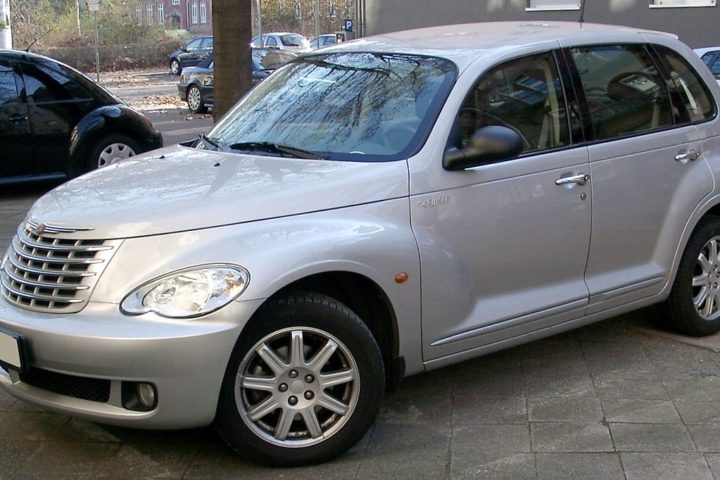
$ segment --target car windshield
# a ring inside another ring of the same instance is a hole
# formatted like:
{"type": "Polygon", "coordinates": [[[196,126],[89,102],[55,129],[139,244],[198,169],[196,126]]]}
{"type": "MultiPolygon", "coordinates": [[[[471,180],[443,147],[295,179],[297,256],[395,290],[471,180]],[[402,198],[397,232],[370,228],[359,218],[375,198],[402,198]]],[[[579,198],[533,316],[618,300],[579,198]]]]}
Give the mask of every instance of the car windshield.
{"type": "Polygon", "coordinates": [[[405,158],[417,152],[424,143],[457,75],[454,64],[445,59],[415,55],[367,53],[336,53],[302,57],[281,68],[255,88],[226,115],[207,136],[220,149],[244,150],[239,146],[258,145],[280,145],[314,153],[318,157],[333,160],[366,161],[390,161],[405,158]]]}
{"type": "Polygon", "coordinates": [[[298,34],[288,34],[280,36],[281,41],[284,46],[303,47],[307,46],[307,40],[302,36],[298,34]]]}

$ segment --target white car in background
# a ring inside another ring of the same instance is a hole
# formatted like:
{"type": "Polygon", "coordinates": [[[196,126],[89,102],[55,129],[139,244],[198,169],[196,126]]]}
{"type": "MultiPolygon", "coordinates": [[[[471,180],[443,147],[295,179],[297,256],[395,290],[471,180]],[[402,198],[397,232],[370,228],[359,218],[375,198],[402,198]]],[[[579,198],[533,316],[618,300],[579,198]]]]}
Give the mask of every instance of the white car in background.
{"type": "Polygon", "coordinates": [[[251,44],[252,48],[267,48],[291,51],[291,52],[298,53],[306,52],[312,50],[308,41],[302,34],[287,32],[269,32],[253,38],[251,44]]]}

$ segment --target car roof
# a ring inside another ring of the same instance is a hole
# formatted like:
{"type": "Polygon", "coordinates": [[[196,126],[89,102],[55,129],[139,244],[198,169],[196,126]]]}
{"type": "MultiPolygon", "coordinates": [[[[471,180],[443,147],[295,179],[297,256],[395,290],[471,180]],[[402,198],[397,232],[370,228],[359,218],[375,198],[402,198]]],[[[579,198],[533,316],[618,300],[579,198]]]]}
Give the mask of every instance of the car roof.
{"type": "Polygon", "coordinates": [[[488,50],[514,49],[552,41],[567,44],[597,43],[605,41],[627,41],[628,37],[637,37],[637,41],[647,41],[645,34],[661,35],[677,39],[676,35],[667,33],[621,26],[573,22],[536,21],[538,22],[490,22],[441,26],[402,31],[361,38],[353,41],[341,43],[323,50],[323,53],[342,51],[363,51],[424,54],[448,58],[463,67],[475,60],[479,51],[488,50]]]}

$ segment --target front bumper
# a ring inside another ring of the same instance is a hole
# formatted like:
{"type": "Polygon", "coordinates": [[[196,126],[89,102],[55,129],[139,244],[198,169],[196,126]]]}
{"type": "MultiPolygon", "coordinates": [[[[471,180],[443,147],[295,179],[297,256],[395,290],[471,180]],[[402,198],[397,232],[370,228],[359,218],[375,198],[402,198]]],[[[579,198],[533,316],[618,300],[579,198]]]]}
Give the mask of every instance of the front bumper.
{"type": "Polygon", "coordinates": [[[98,422],[140,428],[187,428],[207,425],[213,421],[223,377],[233,348],[242,328],[261,302],[233,302],[222,309],[199,319],[189,320],[172,320],[149,314],[133,317],[123,315],[116,304],[90,303],[81,312],[70,315],[37,313],[15,308],[0,298],[0,328],[23,335],[29,348],[29,363],[32,368],[74,377],[98,379],[110,382],[109,398],[105,403],[59,394],[22,381],[17,371],[0,368],[0,385],[14,396],[54,410],[98,422]],[[157,391],[157,405],[152,411],[140,412],[124,408],[121,399],[122,382],[145,382],[154,385],[157,391]]]}

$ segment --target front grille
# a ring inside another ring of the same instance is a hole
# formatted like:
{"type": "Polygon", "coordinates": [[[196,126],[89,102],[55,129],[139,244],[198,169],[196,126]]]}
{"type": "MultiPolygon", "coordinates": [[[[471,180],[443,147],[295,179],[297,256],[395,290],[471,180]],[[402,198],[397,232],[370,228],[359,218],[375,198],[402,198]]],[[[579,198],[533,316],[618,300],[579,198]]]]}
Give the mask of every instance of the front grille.
{"type": "Polygon", "coordinates": [[[89,378],[73,376],[49,371],[36,368],[30,368],[28,372],[19,374],[21,381],[35,387],[65,396],[92,401],[106,403],[109,399],[111,382],[107,380],[89,378]]]}
{"type": "Polygon", "coordinates": [[[8,257],[0,276],[3,296],[12,303],[20,307],[36,311],[51,311],[59,313],[73,313],[81,310],[86,304],[99,276],[104,269],[120,241],[94,240],[80,240],[37,235],[27,226],[21,224],[8,252],[8,257]]]}

